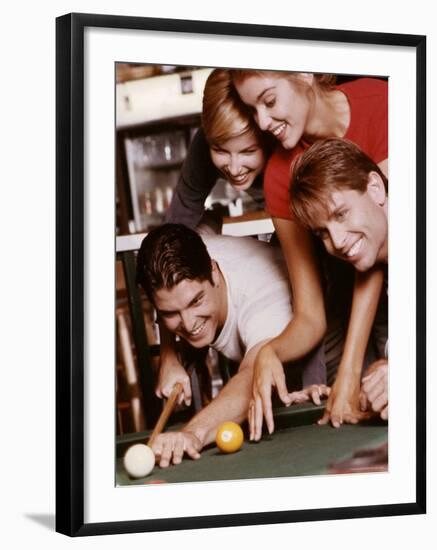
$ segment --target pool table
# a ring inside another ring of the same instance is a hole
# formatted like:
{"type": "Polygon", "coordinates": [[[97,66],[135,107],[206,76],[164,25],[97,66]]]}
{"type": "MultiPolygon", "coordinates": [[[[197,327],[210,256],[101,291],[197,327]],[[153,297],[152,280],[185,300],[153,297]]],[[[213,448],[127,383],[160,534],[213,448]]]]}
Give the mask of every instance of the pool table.
{"type": "MultiPolygon", "coordinates": [[[[275,409],[275,431],[272,435],[264,434],[260,442],[250,442],[246,439],[240,450],[233,454],[224,454],[214,445],[207,446],[202,452],[202,457],[196,461],[186,457],[181,464],[162,469],[157,465],[149,476],[138,479],[131,479],[123,468],[122,457],[129,446],[138,442],[146,443],[149,432],[122,435],[117,438],[116,445],[117,456],[116,485],[125,485],[167,482],[185,482],[280,477],[361,471],[387,471],[387,454],[388,424],[377,418],[357,425],[344,425],[338,430],[329,425],[319,426],[315,423],[322,416],[324,407],[310,404],[302,404],[275,409]]],[[[178,428],[173,425],[170,430],[178,428]]]]}

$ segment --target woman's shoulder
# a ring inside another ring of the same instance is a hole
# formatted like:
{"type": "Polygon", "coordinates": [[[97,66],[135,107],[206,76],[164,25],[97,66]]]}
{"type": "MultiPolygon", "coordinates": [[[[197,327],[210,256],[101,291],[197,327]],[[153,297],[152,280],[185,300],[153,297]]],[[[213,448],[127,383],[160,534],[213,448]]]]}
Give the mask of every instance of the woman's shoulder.
{"type": "Polygon", "coordinates": [[[388,90],[388,84],[386,80],[378,78],[362,77],[364,78],[358,78],[338,85],[338,88],[343,91],[348,95],[358,96],[379,95],[386,95],[388,90]]]}
{"type": "Polygon", "coordinates": [[[202,153],[209,152],[209,147],[203,128],[199,127],[193,136],[191,141],[190,146],[191,151],[198,151],[202,153]]]}
{"type": "Polygon", "coordinates": [[[387,81],[375,78],[362,78],[345,84],[343,90],[346,94],[350,103],[351,113],[351,121],[345,137],[358,145],[374,162],[378,163],[387,158],[388,154],[388,92],[387,81]]]}
{"type": "Polygon", "coordinates": [[[218,176],[219,172],[212,162],[209,150],[209,146],[203,129],[201,126],[194,135],[189,146],[188,150],[182,169],[182,178],[188,181],[198,181],[202,184],[202,188],[206,182],[212,186],[218,176]]]}

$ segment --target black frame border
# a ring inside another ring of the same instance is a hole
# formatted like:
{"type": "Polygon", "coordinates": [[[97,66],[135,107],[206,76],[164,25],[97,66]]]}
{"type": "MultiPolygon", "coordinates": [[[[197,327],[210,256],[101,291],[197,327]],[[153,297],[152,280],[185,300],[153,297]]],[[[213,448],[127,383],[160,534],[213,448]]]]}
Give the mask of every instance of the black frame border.
{"type": "Polygon", "coordinates": [[[56,531],[71,536],[82,536],[238,526],[419,514],[426,513],[426,147],[426,36],[247,24],[73,13],[56,18],[56,296],[56,531]],[[417,68],[416,77],[416,348],[416,502],[385,505],[189,517],[84,524],[84,305],[84,183],[83,179],[84,157],[84,31],[85,27],[123,28],[154,31],[336,42],[394,46],[415,48],[417,68]]]}

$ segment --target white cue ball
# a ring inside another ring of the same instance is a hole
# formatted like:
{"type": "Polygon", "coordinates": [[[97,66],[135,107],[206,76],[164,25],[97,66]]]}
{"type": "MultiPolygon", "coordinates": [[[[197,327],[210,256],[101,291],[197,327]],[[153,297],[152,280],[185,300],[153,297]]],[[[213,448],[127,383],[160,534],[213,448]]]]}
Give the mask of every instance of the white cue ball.
{"type": "Polygon", "coordinates": [[[153,469],[155,464],[155,457],[151,448],[143,444],[135,444],[126,451],[123,461],[125,469],[130,476],[134,478],[139,478],[147,476],[153,469]]]}

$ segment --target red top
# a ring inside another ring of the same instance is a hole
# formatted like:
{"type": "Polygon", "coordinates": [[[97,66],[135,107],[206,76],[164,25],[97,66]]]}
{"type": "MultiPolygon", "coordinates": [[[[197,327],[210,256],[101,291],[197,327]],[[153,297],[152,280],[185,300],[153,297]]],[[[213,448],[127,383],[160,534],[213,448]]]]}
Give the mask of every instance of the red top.
{"type": "MultiPolygon", "coordinates": [[[[369,78],[363,78],[336,86],[336,88],[346,94],[350,107],[350,124],[344,137],[355,143],[377,164],[388,158],[388,85],[386,81],[369,78]]],[[[273,217],[292,219],[290,208],[289,188],[290,182],[290,165],[297,159],[310,144],[300,142],[293,150],[285,150],[280,144],[273,153],[268,161],[264,176],[264,192],[267,212],[273,217]]]]}

